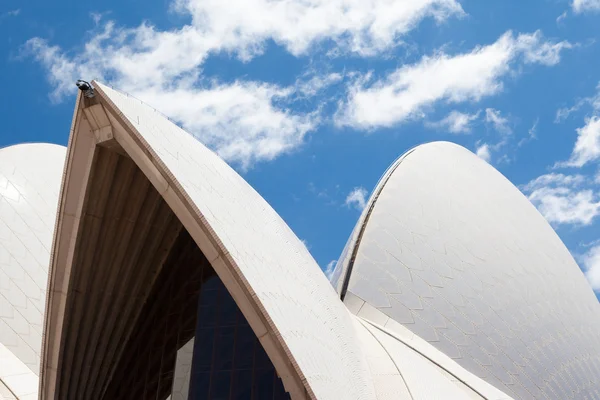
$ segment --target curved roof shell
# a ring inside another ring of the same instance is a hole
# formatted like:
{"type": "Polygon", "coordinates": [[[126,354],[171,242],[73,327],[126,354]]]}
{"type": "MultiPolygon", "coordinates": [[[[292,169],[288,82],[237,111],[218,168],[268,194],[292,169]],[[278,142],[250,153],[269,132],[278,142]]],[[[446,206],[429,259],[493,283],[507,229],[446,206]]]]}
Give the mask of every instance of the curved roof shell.
{"type": "Polygon", "coordinates": [[[408,329],[447,355],[467,370],[515,398],[580,398],[600,396],[597,378],[600,374],[600,305],[571,255],[551,227],[521,192],[491,166],[464,148],[450,143],[438,142],[420,146],[408,152],[393,164],[377,186],[334,272],[332,282],[347,304],[366,319],[376,314],[357,310],[364,304],[408,329]]]}
{"type": "MultiPolygon", "coordinates": [[[[353,326],[353,319],[305,247],[268,203],[219,157],[154,109],[132,97],[95,82],[96,97],[92,100],[79,97],[70,140],[64,186],[59,212],[52,264],[41,388],[43,398],[54,398],[65,393],[70,382],[61,383],[61,371],[72,371],[66,379],[77,380],[78,369],[61,358],[67,345],[74,346],[94,331],[74,324],[79,312],[71,307],[76,298],[84,293],[70,285],[70,276],[80,277],[87,272],[76,271],[82,266],[73,261],[78,252],[88,251],[83,247],[78,247],[82,217],[86,205],[106,200],[86,196],[86,183],[96,171],[97,147],[113,147],[139,168],[189,233],[232,295],[264,347],[293,398],[346,399],[374,399],[374,388],[369,378],[367,361],[360,351],[349,351],[359,347],[360,343],[353,326]],[[65,335],[76,339],[65,344],[65,335]]],[[[92,234],[100,229],[91,224],[87,233],[92,234]]],[[[81,353],[75,352],[74,360],[81,362],[81,353]]],[[[108,175],[101,179],[110,188],[108,175]]],[[[95,296],[102,296],[102,292],[92,288],[95,296]]]]}
{"type": "Polygon", "coordinates": [[[37,397],[37,376],[39,372],[48,271],[54,226],[66,151],[65,147],[51,144],[33,143],[12,146],[0,149],[0,381],[16,396],[24,399],[28,395],[37,397]]]}

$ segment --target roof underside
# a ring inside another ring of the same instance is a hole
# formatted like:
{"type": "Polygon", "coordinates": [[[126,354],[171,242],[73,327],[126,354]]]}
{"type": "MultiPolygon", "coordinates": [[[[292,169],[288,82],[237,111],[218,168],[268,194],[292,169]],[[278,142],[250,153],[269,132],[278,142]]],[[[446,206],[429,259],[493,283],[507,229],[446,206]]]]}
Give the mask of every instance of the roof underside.
{"type": "MultiPolygon", "coordinates": [[[[158,381],[158,373],[168,373],[169,363],[162,372],[159,367],[164,354],[150,351],[147,358],[139,358],[136,346],[150,346],[158,331],[150,330],[143,334],[138,333],[145,323],[154,322],[150,317],[152,310],[145,309],[158,306],[169,281],[157,279],[165,268],[180,272],[178,267],[190,265],[188,257],[195,259],[193,271],[199,271],[203,257],[181,224],[167,204],[132,160],[116,151],[98,145],[95,151],[74,252],[69,298],[63,321],[63,346],[61,350],[61,368],[57,377],[56,398],[127,398],[140,390],[129,374],[146,375],[137,368],[130,368],[136,361],[143,361],[149,369],[159,366],[150,376],[149,382],[158,381]],[[115,396],[114,387],[128,381],[126,397],[115,396]]],[[[187,301],[195,302],[192,295],[179,304],[182,312],[190,310],[184,306],[187,301]]],[[[169,314],[159,313],[157,317],[167,321],[169,314]]],[[[195,317],[195,309],[191,308],[191,315],[195,317]]],[[[139,394],[133,398],[145,398],[139,394]]]]}

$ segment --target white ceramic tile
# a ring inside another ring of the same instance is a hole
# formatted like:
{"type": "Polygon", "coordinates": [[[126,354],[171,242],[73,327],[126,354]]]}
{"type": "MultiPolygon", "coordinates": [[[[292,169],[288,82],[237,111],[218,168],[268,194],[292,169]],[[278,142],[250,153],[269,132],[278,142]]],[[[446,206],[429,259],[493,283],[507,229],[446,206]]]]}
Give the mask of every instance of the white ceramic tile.
{"type": "Polygon", "coordinates": [[[51,229],[54,225],[66,151],[65,147],[47,144],[23,144],[0,149],[0,339],[0,347],[11,354],[8,358],[0,354],[0,379],[20,400],[37,398],[39,365],[42,339],[41,330],[45,305],[45,293],[48,277],[48,269],[52,239],[51,229]]]}
{"type": "Polygon", "coordinates": [[[515,397],[538,395],[550,398],[583,398],[599,388],[598,383],[581,389],[576,382],[591,372],[598,374],[595,358],[600,358],[600,305],[571,255],[550,226],[520,191],[492,167],[462,147],[450,143],[438,142],[416,147],[394,163],[380,181],[366,209],[372,208],[367,225],[363,226],[366,215],[362,215],[345,249],[345,255],[356,251],[353,266],[349,269],[350,257],[344,255],[336,268],[336,289],[344,279],[343,272],[351,269],[348,288],[354,294],[455,358],[458,363],[515,397]],[[388,281],[391,277],[400,283],[402,293],[395,293],[388,281]],[[394,300],[390,305],[380,306],[384,293],[394,300]],[[517,370],[521,373],[512,376],[513,384],[506,374],[517,370]],[[414,320],[406,317],[407,308],[415,316],[414,320]],[[411,270],[410,275],[398,274],[402,269],[411,270]],[[487,365],[487,375],[481,365],[487,365]]]}
{"type": "Polygon", "coordinates": [[[347,351],[359,346],[353,327],[352,316],[340,301],[330,284],[304,245],[266,201],[220,158],[187,133],[156,111],[138,100],[97,83],[99,95],[103,92],[118,108],[136,129],[186,191],[192,202],[206,219],[237,265],[239,272],[256,294],[257,299],[280,334],[295,361],[318,399],[375,399],[375,391],[369,376],[366,358],[358,351],[347,351]]]}

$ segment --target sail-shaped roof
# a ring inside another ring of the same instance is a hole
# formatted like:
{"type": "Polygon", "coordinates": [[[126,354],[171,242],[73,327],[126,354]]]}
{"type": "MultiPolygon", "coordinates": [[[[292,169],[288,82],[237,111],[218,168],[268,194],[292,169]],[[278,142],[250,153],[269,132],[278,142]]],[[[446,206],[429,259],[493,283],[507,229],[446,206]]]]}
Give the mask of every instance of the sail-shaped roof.
{"type": "Polygon", "coordinates": [[[393,164],[377,186],[335,270],[333,282],[347,304],[366,304],[425,340],[469,371],[515,398],[589,398],[598,396],[597,378],[600,374],[600,305],[581,271],[564,245],[548,223],[522,193],[489,164],[460,146],[444,141],[419,146],[406,153],[393,164]]]}

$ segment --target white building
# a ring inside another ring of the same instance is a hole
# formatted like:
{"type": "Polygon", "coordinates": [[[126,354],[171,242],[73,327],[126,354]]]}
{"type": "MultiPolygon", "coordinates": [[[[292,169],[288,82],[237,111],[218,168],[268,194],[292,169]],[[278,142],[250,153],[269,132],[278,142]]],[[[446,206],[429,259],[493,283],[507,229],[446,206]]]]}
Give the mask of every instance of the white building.
{"type": "Polygon", "coordinates": [[[42,144],[14,146],[0,150],[0,399],[333,399],[600,399],[600,305],[564,245],[527,199],[497,171],[463,148],[449,143],[430,143],[407,152],[384,174],[348,243],[330,284],[307,250],[276,212],[225,162],[161,114],[136,99],[96,82],[94,98],[78,97],[68,148],[42,144]]]}

